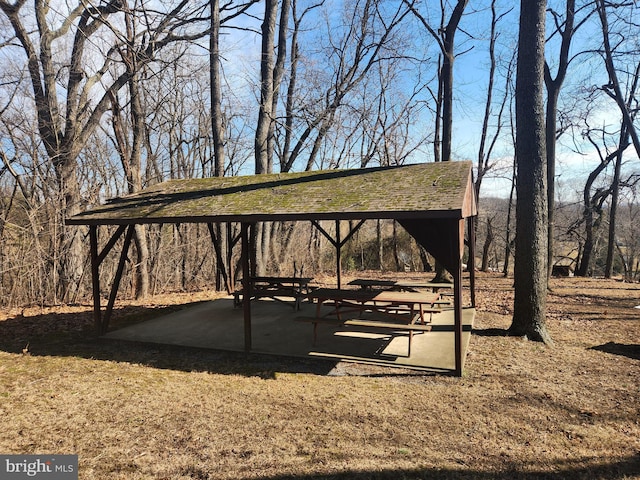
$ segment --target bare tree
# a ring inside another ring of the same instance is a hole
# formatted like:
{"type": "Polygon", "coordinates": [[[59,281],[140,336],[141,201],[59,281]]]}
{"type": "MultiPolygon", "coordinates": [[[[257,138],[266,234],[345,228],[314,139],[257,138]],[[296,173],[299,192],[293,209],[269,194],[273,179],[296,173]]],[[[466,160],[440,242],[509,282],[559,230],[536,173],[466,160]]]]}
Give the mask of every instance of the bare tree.
{"type": "Polygon", "coordinates": [[[260,69],[260,92],[259,111],[255,137],[255,174],[271,173],[273,168],[272,164],[273,160],[269,154],[269,136],[275,115],[273,108],[275,91],[277,87],[274,83],[275,77],[274,67],[275,63],[275,51],[274,47],[276,26],[278,14],[278,0],[265,0],[264,19],[262,23],[260,69]]]}
{"type": "MultiPolygon", "coordinates": [[[[129,96],[129,105],[131,140],[128,133],[129,125],[123,117],[122,109],[117,98],[118,92],[110,92],[111,97],[112,123],[117,150],[121,160],[127,183],[128,193],[135,193],[142,190],[142,177],[141,173],[142,157],[146,126],[145,115],[139,82],[140,71],[135,53],[130,46],[134,44],[137,27],[135,18],[130,9],[124,6],[125,31],[127,42],[120,50],[120,55],[124,60],[125,68],[129,75],[129,79],[126,86],[129,96]]],[[[150,282],[148,265],[149,259],[149,252],[145,225],[136,225],[134,231],[134,242],[137,258],[134,266],[135,274],[135,292],[136,298],[142,298],[148,295],[150,282]]]]}
{"type": "Polygon", "coordinates": [[[550,8],[549,12],[554,20],[554,29],[551,36],[559,35],[561,39],[557,62],[556,76],[553,78],[552,69],[549,62],[545,61],[544,76],[547,93],[546,116],[546,129],[548,208],[548,276],[553,265],[554,253],[555,203],[556,151],[556,143],[560,135],[564,134],[564,128],[558,125],[558,103],[560,92],[566,76],[571,59],[569,55],[571,44],[576,32],[590,17],[590,13],[586,14],[580,21],[576,23],[576,5],[575,0],[567,0],[565,4],[565,11],[563,15],[550,8]]]}
{"type": "MultiPolygon", "coordinates": [[[[112,96],[130,81],[131,69],[122,68],[126,60],[119,58],[121,39],[126,39],[113,24],[109,23],[111,17],[122,12],[123,1],[113,0],[97,6],[80,3],[67,14],[57,26],[52,25],[52,16],[47,15],[50,6],[48,1],[35,2],[33,10],[28,10],[26,2],[11,3],[1,0],[0,9],[10,22],[17,44],[26,57],[30,83],[37,114],[38,131],[47,154],[55,169],[58,186],[63,202],[58,222],[62,226],[62,218],[81,212],[81,191],[76,172],[78,156],[99,124],[105,112],[110,108],[112,96]],[[104,62],[100,67],[91,68],[85,57],[98,45],[104,54],[104,62]],[[62,62],[57,61],[66,40],[70,46],[67,59],[62,62]],[[31,32],[29,24],[34,17],[36,21],[36,30],[31,32]],[[97,85],[101,86],[105,93],[99,95],[97,85]],[[104,43],[108,39],[112,40],[111,45],[104,43]],[[64,88],[60,88],[61,81],[65,83],[64,88]]],[[[172,10],[163,14],[146,12],[146,20],[150,22],[145,36],[141,31],[133,54],[141,65],[150,63],[159,49],[179,39],[194,39],[205,34],[189,34],[184,30],[185,24],[198,21],[200,12],[190,11],[190,20],[183,20],[188,1],[184,0],[172,10]]],[[[64,227],[62,258],[60,273],[62,296],[67,301],[81,279],[85,261],[83,250],[81,229],[64,227]]]]}
{"type": "MultiPolygon", "coordinates": [[[[438,78],[438,87],[436,99],[436,123],[434,145],[434,161],[451,161],[451,142],[453,123],[453,68],[455,57],[455,37],[458,27],[467,4],[469,0],[457,0],[448,20],[446,20],[445,3],[441,1],[441,16],[440,25],[434,28],[412,3],[408,6],[423,26],[436,41],[440,49],[441,61],[438,78]],[[440,121],[442,126],[442,133],[440,138],[440,121]],[[440,142],[443,150],[440,153],[440,142]]],[[[452,278],[440,263],[436,261],[436,275],[433,281],[440,282],[451,282],[452,278]]]]}
{"type": "Polygon", "coordinates": [[[220,0],[210,0],[210,15],[209,48],[210,63],[209,67],[210,77],[210,93],[214,163],[214,176],[224,176],[225,172],[226,156],[225,150],[227,121],[224,114],[223,105],[223,93],[222,88],[223,78],[222,65],[223,59],[220,48],[220,36],[223,27],[234,19],[245,14],[250,7],[259,1],[253,0],[234,5],[234,1],[226,1],[221,4],[220,0]]]}
{"type": "Polygon", "coordinates": [[[591,274],[591,269],[595,247],[596,236],[603,220],[605,202],[611,197],[613,192],[619,187],[621,182],[619,171],[613,175],[613,180],[600,180],[603,174],[613,162],[617,163],[613,171],[618,170],[617,164],[622,158],[623,153],[630,145],[628,135],[622,119],[622,126],[616,146],[606,150],[606,140],[607,134],[606,129],[598,128],[587,128],[583,135],[591,143],[599,158],[599,162],[589,175],[583,190],[583,216],[571,227],[573,231],[583,223],[585,231],[584,242],[576,275],[581,276],[587,276],[591,274]]]}
{"type": "Polygon", "coordinates": [[[547,207],[545,125],[543,109],[545,22],[546,0],[521,0],[516,87],[516,145],[517,167],[516,244],[514,278],[515,294],[513,319],[509,331],[512,335],[523,336],[535,341],[552,342],[546,328],[547,260],[547,207]]]}
{"type": "Polygon", "coordinates": [[[414,5],[405,0],[422,25],[431,35],[439,46],[442,60],[439,74],[436,122],[442,122],[442,137],[438,138],[439,128],[436,126],[436,137],[434,141],[434,157],[436,161],[451,161],[451,143],[453,120],[453,69],[455,57],[455,36],[467,4],[469,0],[457,0],[457,1],[447,21],[444,2],[440,2],[442,15],[439,27],[433,27],[414,5]],[[440,141],[442,145],[442,152],[438,151],[440,141]]]}
{"type": "MultiPolygon", "coordinates": [[[[607,248],[607,254],[604,274],[606,278],[611,278],[613,271],[613,265],[617,242],[616,239],[617,214],[621,188],[623,185],[623,181],[621,177],[622,173],[623,155],[624,151],[629,144],[629,132],[623,122],[620,133],[619,143],[619,147],[615,153],[614,168],[614,172],[611,187],[611,198],[609,212],[609,222],[607,248]]],[[[634,85],[632,92],[636,89],[634,85]]]]}
{"type": "Polygon", "coordinates": [[[323,5],[325,0],[323,0],[308,6],[299,13],[298,12],[297,0],[292,0],[292,16],[293,28],[290,41],[290,57],[287,88],[286,92],[285,109],[284,136],[283,144],[281,152],[279,156],[280,160],[280,172],[286,172],[290,171],[296,158],[291,159],[291,146],[294,139],[294,124],[296,103],[299,103],[298,88],[298,72],[301,55],[300,51],[299,38],[303,22],[306,16],[323,5]]]}
{"type": "MultiPolygon", "coordinates": [[[[633,39],[627,38],[625,34],[618,32],[612,32],[608,18],[608,13],[617,9],[635,9],[635,5],[625,2],[617,4],[610,4],[602,0],[596,0],[596,8],[600,22],[603,42],[602,47],[602,55],[608,76],[608,83],[601,88],[616,103],[622,118],[618,151],[615,161],[614,175],[611,192],[611,198],[609,214],[609,229],[605,275],[608,279],[612,273],[615,250],[615,234],[617,218],[617,210],[620,192],[620,183],[622,163],[623,147],[631,142],[634,146],[636,155],[640,156],[640,141],[635,123],[638,110],[637,106],[638,102],[637,91],[640,78],[640,63],[637,59],[638,48],[633,39]],[[627,78],[626,82],[620,82],[620,74],[627,78]],[[630,50],[626,45],[631,42],[630,50]]],[[[623,29],[632,28],[637,28],[637,25],[631,25],[630,21],[621,21],[623,29]]]]}
{"type": "MultiPolygon", "coordinates": [[[[622,87],[615,64],[616,45],[612,45],[607,10],[608,2],[604,0],[595,0],[596,7],[602,28],[603,40],[603,57],[608,75],[609,79],[609,83],[603,87],[605,92],[614,100],[622,115],[624,124],[627,130],[638,157],[640,157],[640,137],[634,123],[633,112],[627,104],[627,100],[631,103],[635,102],[635,85],[637,85],[637,78],[640,65],[630,70],[635,72],[635,77],[633,90],[634,94],[628,100],[626,95],[622,91],[622,87]]],[[[628,7],[635,8],[635,4],[631,2],[623,2],[619,5],[613,5],[619,7],[628,7]]],[[[626,27],[637,28],[637,25],[628,25],[626,27]]],[[[623,43],[622,39],[618,44],[623,43]]],[[[623,55],[629,52],[622,52],[623,55]]]]}
{"type": "MultiPolygon", "coordinates": [[[[325,77],[325,82],[316,89],[308,102],[298,102],[297,117],[286,130],[297,133],[297,139],[291,142],[291,151],[285,153],[287,160],[284,171],[288,171],[301,156],[306,152],[305,170],[312,170],[329,132],[336,124],[340,110],[348,101],[349,95],[368,78],[376,65],[390,57],[399,57],[400,53],[394,50],[394,35],[409,11],[400,5],[382,17],[382,0],[365,0],[353,3],[353,10],[349,11],[346,25],[336,31],[331,31],[331,35],[322,40],[329,43],[322,53],[330,64],[324,72],[313,71],[309,75],[325,77]]],[[[312,78],[307,77],[310,83],[319,83],[312,78]]],[[[293,110],[289,109],[287,115],[292,115],[293,110]]],[[[290,88],[288,93],[293,94],[294,90],[290,88]]]]}
{"type": "MultiPolygon", "coordinates": [[[[223,76],[222,71],[222,57],[220,49],[220,37],[223,24],[240,15],[244,14],[257,0],[250,1],[236,6],[230,1],[221,5],[220,0],[210,0],[210,14],[211,12],[209,39],[209,58],[211,117],[211,122],[213,149],[214,176],[225,176],[226,155],[225,146],[227,142],[226,130],[228,122],[224,115],[222,85],[223,76]],[[221,13],[234,7],[233,12],[223,17],[221,13]]],[[[234,284],[232,270],[232,225],[219,223],[214,226],[208,226],[216,254],[216,289],[222,289],[223,285],[227,292],[231,293],[234,284]]]]}
{"type": "MultiPolygon", "coordinates": [[[[270,130],[267,137],[269,144],[278,132],[282,132],[279,154],[281,172],[290,170],[303,153],[307,155],[305,162],[307,170],[311,170],[324,147],[334,126],[340,124],[339,132],[352,132],[346,122],[339,121],[360,109],[356,106],[357,88],[367,82],[380,64],[392,61],[397,56],[393,50],[394,40],[393,33],[409,11],[403,7],[394,8],[388,18],[382,15],[383,3],[376,0],[366,0],[352,4],[346,26],[339,30],[341,34],[332,35],[322,41],[328,43],[327,57],[330,67],[321,74],[327,78],[327,83],[318,84],[317,79],[310,76],[305,77],[312,83],[299,87],[299,67],[304,53],[299,50],[299,36],[303,19],[314,10],[322,6],[323,2],[312,4],[298,14],[296,1],[291,4],[293,16],[293,29],[290,40],[291,54],[289,65],[289,77],[284,104],[284,126],[275,131],[270,130]],[[313,93],[305,99],[302,89],[313,93]]],[[[266,82],[273,82],[274,96],[269,110],[271,116],[270,125],[281,126],[277,112],[278,89],[283,76],[285,33],[283,26],[286,18],[281,11],[280,21],[279,40],[273,67],[273,75],[268,77],[266,82]]],[[[261,245],[263,256],[270,252],[268,240],[280,230],[283,234],[279,242],[270,244],[275,249],[283,248],[291,237],[285,233],[292,231],[285,225],[272,225],[270,230],[265,227],[257,232],[258,241],[261,245]]],[[[342,154],[332,156],[333,166],[342,165],[342,154]]],[[[345,133],[346,139],[353,139],[354,133],[345,133]]],[[[272,257],[277,258],[283,256],[274,250],[272,257]]],[[[348,140],[343,145],[342,153],[347,149],[348,140]]],[[[359,115],[353,114],[352,119],[359,115]]]]}
{"type": "Polygon", "coordinates": [[[619,226],[619,230],[617,234],[616,248],[623,271],[625,281],[638,281],[640,273],[640,233],[637,227],[640,221],[640,205],[638,191],[638,186],[640,183],[640,175],[637,175],[628,181],[628,188],[623,196],[624,200],[621,211],[619,226]]]}
{"type": "MultiPolygon", "coordinates": [[[[279,0],[265,0],[264,18],[261,29],[260,86],[259,110],[255,136],[255,174],[273,173],[273,166],[275,119],[280,83],[282,77],[286,55],[286,45],[290,0],[284,0],[279,9],[279,0]],[[274,46],[278,16],[280,11],[280,25],[277,51],[274,46]]],[[[256,226],[254,230],[256,237],[255,250],[252,254],[254,266],[258,275],[264,274],[267,268],[266,261],[271,249],[272,225],[267,221],[256,226]]]]}
{"type": "Polygon", "coordinates": [[[214,176],[224,176],[225,152],[224,148],[225,140],[225,129],[222,105],[222,89],[221,56],[219,43],[220,37],[221,22],[220,17],[220,4],[219,0],[210,0],[211,17],[209,39],[210,69],[210,74],[211,108],[214,163],[215,161],[214,176]]]}
{"type": "Polygon", "coordinates": [[[494,85],[497,65],[496,54],[496,43],[499,34],[498,29],[498,22],[509,13],[511,9],[504,13],[498,15],[496,8],[496,0],[491,0],[491,24],[489,42],[489,78],[487,88],[487,94],[484,113],[479,147],[478,151],[477,168],[475,187],[476,199],[480,199],[481,186],[484,178],[494,166],[491,160],[492,153],[500,136],[503,124],[503,116],[509,94],[509,85],[511,81],[512,64],[514,56],[508,67],[505,79],[505,86],[504,93],[498,107],[495,130],[490,138],[489,125],[494,107],[493,103],[494,85]]]}

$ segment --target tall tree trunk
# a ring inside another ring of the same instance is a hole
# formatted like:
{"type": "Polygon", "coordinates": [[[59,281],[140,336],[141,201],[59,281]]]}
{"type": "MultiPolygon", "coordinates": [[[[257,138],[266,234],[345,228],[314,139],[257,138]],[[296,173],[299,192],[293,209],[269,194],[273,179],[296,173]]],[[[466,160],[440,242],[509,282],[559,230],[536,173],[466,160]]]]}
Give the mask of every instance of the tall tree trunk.
{"type": "Polygon", "coordinates": [[[493,242],[494,238],[493,228],[491,219],[489,217],[487,220],[487,230],[484,244],[483,245],[481,265],[480,271],[484,272],[488,271],[488,267],[490,248],[493,242]]]}
{"type": "MultiPolygon", "coordinates": [[[[116,92],[110,95],[112,114],[112,123],[118,151],[125,175],[128,193],[135,193],[142,190],[141,164],[142,150],[146,136],[144,109],[138,79],[138,73],[135,52],[129,49],[123,51],[122,55],[127,59],[126,67],[129,71],[129,79],[127,84],[130,100],[130,113],[132,137],[130,142],[129,137],[127,123],[123,116],[116,92]]],[[[136,256],[136,260],[133,267],[135,295],[138,299],[146,297],[149,293],[149,251],[145,225],[137,225],[134,229],[134,241],[136,256]]],[[[126,32],[129,43],[133,46],[135,29],[134,20],[130,11],[125,11],[125,22],[126,32]]]]}
{"type": "Polygon", "coordinates": [[[283,173],[289,172],[292,167],[290,161],[294,119],[294,107],[296,103],[297,85],[297,73],[299,57],[298,37],[300,25],[300,19],[297,18],[297,1],[293,0],[292,7],[294,26],[291,39],[290,64],[289,78],[285,103],[285,127],[282,155],[280,161],[280,171],[283,173]]]}
{"type": "MultiPolygon", "coordinates": [[[[209,37],[210,61],[210,72],[211,121],[213,144],[214,177],[224,177],[226,157],[225,150],[226,128],[222,106],[222,84],[221,59],[219,47],[220,27],[220,9],[219,0],[210,0],[211,19],[210,23],[211,29],[209,37]]],[[[232,271],[230,250],[232,246],[227,243],[228,236],[227,229],[231,225],[218,223],[214,226],[215,236],[212,241],[218,243],[213,247],[219,253],[216,263],[216,290],[225,290],[229,293],[233,291],[234,282],[232,271]]]]}
{"type": "Polygon", "coordinates": [[[474,187],[476,196],[476,202],[479,202],[481,186],[489,161],[488,154],[485,150],[485,146],[487,138],[492,104],[493,90],[494,81],[496,66],[495,50],[496,34],[496,10],[495,6],[496,0],[492,0],[491,5],[491,11],[492,15],[490,39],[489,50],[489,59],[490,63],[487,90],[487,96],[485,104],[485,109],[483,119],[477,165],[477,176],[474,187]]]}
{"type": "MultiPolygon", "coordinates": [[[[605,170],[614,158],[621,154],[628,144],[626,145],[619,145],[615,151],[606,156],[600,155],[600,162],[589,175],[585,184],[583,191],[583,200],[584,204],[583,217],[582,221],[585,225],[585,239],[582,254],[575,273],[578,276],[586,276],[590,274],[590,269],[595,242],[594,237],[594,232],[597,231],[601,221],[603,205],[610,194],[610,189],[596,188],[592,194],[593,187],[600,174],[605,170]]],[[[597,143],[592,137],[588,131],[585,136],[595,147],[597,143]]]]}
{"type": "MultiPolygon", "coordinates": [[[[273,153],[270,149],[274,115],[274,50],[275,32],[278,9],[278,0],[265,0],[265,11],[262,26],[262,40],[260,70],[260,101],[257,126],[255,136],[255,174],[271,173],[273,169],[273,153]]],[[[256,247],[255,266],[257,275],[263,275],[266,271],[266,258],[270,248],[269,228],[266,223],[256,224],[256,247]]]]}
{"type": "Polygon", "coordinates": [[[255,174],[272,173],[272,161],[269,157],[269,134],[273,120],[274,72],[274,49],[275,31],[278,8],[278,0],[265,0],[265,7],[264,20],[262,24],[262,40],[260,70],[260,100],[257,126],[255,136],[255,174]]]}
{"type": "MultiPolygon", "coordinates": [[[[272,84],[273,94],[272,92],[271,120],[268,127],[267,144],[267,155],[269,159],[269,163],[273,165],[273,159],[275,152],[275,128],[276,124],[275,119],[279,95],[280,86],[284,74],[287,46],[287,34],[288,30],[289,14],[291,7],[291,0],[282,0],[282,4],[280,12],[280,18],[279,22],[277,54],[273,68],[272,77],[273,77],[272,84]]],[[[272,172],[273,166],[268,171],[272,172]]]]}
{"type": "Polygon", "coordinates": [[[535,341],[552,342],[546,328],[547,262],[547,204],[545,123],[543,102],[544,84],[543,80],[546,0],[521,0],[516,87],[516,143],[517,169],[516,244],[514,279],[515,290],[514,313],[509,332],[514,335],[523,336],[535,341]]]}
{"type": "Polygon", "coordinates": [[[548,219],[547,236],[547,278],[550,277],[554,259],[554,245],[555,201],[555,172],[556,140],[557,103],[558,99],[559,89],[548,86],[547,91],[546,124],[546,149],[547,161],[547,215],[548,219]]]}
{"type": "Polygon", "coordinates": [[[460,21],[467,4],[469,0],[458,0],[449,20],[444,30],[443,41],[443,60],[441,73],[442,77],[443,93],[442,126],[442,161],[451,161],[451,151],[453,112],[453,70],[455,55],[455,35],[460,21]]]}
{"type": "MultiPolygon", "coordinates": [[[[134,193],[142,190],[141,164],[142,148],[145,137],[145,117],[136,70],[131,75],[129,82],[131,101],[131,113],[133,128],[133,138],[131,154],[129,158],[131,170],[128,180],[130,193],[134,193]]],[[[134,242],[136,253],[136,260],[134,269],[136,280],[135,298],[139,299],[146,297],[149,293],[149,250],[145,225],[136,225],[134,229],[134,242]]]]}
{"type": "Polygon", "coordinates": [[[210,45],[210,79],[211,101],[212,129],[215,169],[213,174],[217,177],[224,177],[225,165],[225,127],[222,106],[222,100],[221,73],[220,68],[221,62],[219,46],[220,22],[219,0],[210,0],[211,20],[211,30],[209,39],[210,45]]]}
{"type": "MultiPolygon", "coordinates": [[[[437,30],[432,27],[424,16],[419,13],[415,7],[411,4],[410,9],[437,42],[441,51],[442,62],[439,67],[437,99],[436,104],[436,137],[434,141],[434,161],[451,161],[451,146],[453,111],[453,69],[455,57],[455,36],[461,19],[469,0],[458,0],[445,26],[444,21],[445,11],[442,3],[442,23],[437,30]],[[441,152],[440,148],[438,134],[440,126],[440,120],[442,129],[441,144],[441,152]]],[[[436,260],[436,274],[434,278],[434,282],[452,282],[453,278],[440,263],[436,260]]]]}
{"type": "MultiPolygon", "coordinates": [[[[611,278],[613,269],[613,264],[616,248],[616,234],[617,212],[619,199],[620,183],[620,179],[623,155],[623,149],[619,147],[615,160],[614,175],[611,188],[611,197],[609,213],[609,220],[607,254],[605,265],[605,270],[604,274],[605,278],[611,278]]],[[[620,140],[620,147],[629,143],[629,138],[627,134],[627,130],[623,124],[621,129],[620,140]]]]}
{"type": "MultiPolygon", "coordinates": [[[[289,13],[291,6],[291,0],[282,0],[282,4],[280,8],[280,14],[277,44],[277,53],[271,72],[266,72],[272,76],[271,85],[271,105],[268,116],[267,135],[266,139],[267,145],[267,171],[262,173],[272,173],[275,153],[275,128],[276,124],[275,120],[279,95],[279,88],[283,78],[286,56],[286,49],[289,13]]],[[[265,273],[267,266],[267,259],[273,258],[273,242],[275,237],[274,233],[278,230],[277,225],[271,222],[262,224],[262,242],[260,266],[262,272],[265,273]]],[[[274,1],[276,13],[277,13],[278,2],[274,1]]]]}
{"type": "Polygon", "coordinates": [[[81,198],[79,184],[77,178],[75,156],[62,155],[60,161],[56,163],[56,173],[58,184],[62,199],[62,205],[59,212],[61,216],[58,220],[62,231],[61,247],[60,251],[61,255],[59,278],[60,282],[59,297],[63,302],[68,302],[74,296],[76,291],[80,286],[86,255],[84,250],[83,233],[81,228],[64,225],[64,218],[81,213],[80,202],[81,198]]]}
{"type": "Polygon", "coordinates": [[[442,61],[440,59],[438,65],[438,86],[436,94],[435,105],[436,110],[435,112],[433,149],[434,161],[438,162],[442,160],[442,121],[443,87],[443,79],[441,74],[442,70],[442,61]]]}
{"type": "MultiPolygon", "coordinates": [[[[505,239],[505,247],[503,271],[503,276],[506,277],[509,275],[511,255],[515,241],[512,238],[512,218],[514,202],[514,197],[516,188],[517,172],[517,152],[514,152],[512,164],[511,179],[507,213],[505,239]]],[[[510,129],[511,139],[514,147],[516,143],[515,134],[515,128],[513,115],[510,115],[510,129]]],[[[510,104],[509,110],[513,111],[513,106],[510,104]]]]}
{"type": "Polygon", "coordinates": [[[585,206],[584,216],[585,228],[585,237],[582,252],[578,266],[575,272],[575,276],[585,277],[591,274],[590,268],[594,246],[594,207],[588,203],[585,206]]]}
{"type": "MultiPolygon", "coordinates": [[[[636,64],[625,99],[614,63],[614,45],[612,48],[606,10],[608,5],[601,0],[597,0],[596,7],[600,20],[603,37],[604,56],[605,64],[609,78],[609,83],[602,88],[617,104],[622,116],[620,139],[615,161],[614,177],[611,190],[611,202],[607,254],[605,269],[605,277],[610,278],[612,274],[614,253],[616,246],[616,232],[617,210],[619,195],[621,165],[623,152],[631,142],[634,146],[636,154],[640,156],[640,142],[634,121],[638,112],[638,108],[632,108],[638,103],[636,92],[640,78],[640,63],[636,64]]],[[[614,4],[609,8],[615,8],[614,4]]]]}
{"type": "Polygon", "coordinates": [[[569,63],[569,50],[574,33],[575,7],[575,0],[566,0],[564,28],[559,31],[562,38],[556,77],[553,79],[548,62],[544,67],[544,78],[547,91],[546,126],[547,186],[548,223],[547,242],[548,246],[547,259],[547,273],[550,277],[553,264],[554,254],[555,203],[555,175],[556,153],[557,117],[557,107],[559,94],[566,75],[569,63]]]}
{"type": "Polygon", "coordinates": [[[404,271],[403,264],[400,259],[399,254],[398,246],[397,223],[396,221],[393,221],[392,244],[392,249],[395,263],[396,271],[404,271]]]}

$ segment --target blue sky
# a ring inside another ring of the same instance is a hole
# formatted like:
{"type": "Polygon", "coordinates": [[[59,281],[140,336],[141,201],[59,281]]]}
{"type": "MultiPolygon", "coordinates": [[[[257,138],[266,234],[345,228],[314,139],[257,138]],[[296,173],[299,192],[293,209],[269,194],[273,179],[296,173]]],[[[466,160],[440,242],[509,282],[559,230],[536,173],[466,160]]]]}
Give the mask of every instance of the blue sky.
{"type": "MultiPolygon", "coordinates": [[[[454,85],[454,119],[453,148],[454,158],[477,161],[487,90],[489,63],[489,28],[491,16],[488,0],[482,0],[469,3],[456,36],[456,50],[459,54],[455,62],[454,85]]],[[[580,54],[584,50],[597,48],[601,43],[598,23],[591,21],[580,28],[575,36],[570,55],[576,57],[572,62],[561,94],[560,109],[569,111],[573,109],[573,98],[593,85],[601,85],[608,81],[604,65],[599,58],[580,54]]],[[[592,147],[582,138],[579,127],[559,138],[557,145],[557,170],[559,186],[572,192],[582,187],[583,180],[599,161],[592,147]]],[[[496,59],[498,64],[493,94],[494,100],[493,113],[496,114],[506,87],[505,73],[517,47],[517,29],[519,12],[516,1],[498,0],[496,4],[497,15],[501,17],[498,24],[499,35],[496,45],[496,59]]],[[[508,113],[505,112],[501,139],[497,143],[492,156],[503,167],[485,180],[484,191],[507,196],[510,184],[503,176],[510,176],[513,151],[508,113]]],[[[619,125],[620,113],[613,102],[605,100],[599,107],[599,111],[592,113],[592,121],[613,130],[619,125]]],[[[558,36],[551,36],[553,23],[550,16],[546,25],[550,36],[547,46],[547,60],[555,76],[559,44],[558,36]]],[[[439,2],[423,2],[421,10],[424,16],[436,20],[440,17],[439,2]],[[427,13],[426,4],[431,10],[427,13]]],[[[436,48],[427,33],[423,32],[415,38],[418,48],[424,48],[432,55],[436,55],[436,48]]],[[[625,153],[630,163],[626,168],[640,171],[640,163],[631,148],[625,153]]],[[[549,0],[549,7],[560,11],[564,10],[564,2],[549,0]]],[[[427,116],[424,120],[428,128],[433,119],[427,116]]],[[[495,129],[495,116],[489,122],[495,129]]],[[[584,15],[580,12],[577,17],[578,22],[584,15]]]]}
{"type": "MultiPolygon", "coordinates": [[[[470,1],[456,37],[456,51],[460,53],[455,62],[454,124],[453,149],[454,159],[477,160],[488,77],[488,41],[490,13],[488,9],[489,0],[470,1]]],[[[260,47],[259,36],[238,30],[226,30],[223,40],[225,51],[225,71],[233,85],[232,94],[237,96],[238,104],[246,103],[256,109],[256,93],[257,69],[260,47]]],[[[559,180],[564,184],[572,184],[574,178],[583,179],[597,162],[592,148],[585,148],[585,143],[577,129],[572,139],[568,134],[559,139],[558,160],[559,180]],[[583,154],[576,152],[576,146],[583,150],[583,154]]],[[[499,101],[505,86],[504,71],[516,48],[518,13],[513,1],[497,0],[498,14],[506,14],[499,24],[500,32],[497,51],[499,66],[493,99],[499,101]]],[[[572,98],[576,92],[607,81],[602,62],[582,55],[573,62],[561,98],[572,98]]],[[[414,21],[413,43],[408,53],[436,58],[438,49],[427,33],[414,21]]],[[[494,151],[494,158],[499,159],[507,171],[512,159],[511,133],[507,124],[494,151]]],[[[595,23],[581,30],[572,49],[573,53],[598,45],[598,33],[595,23]]],[[[620,117],[615,105],[610,101],[602,104],[593,122],[614,128],[620,117]]],[[[326,30],[320,28],[323,21],[322,12],[319,8],[307,21],[308,35],[324,35],[326,30]]],[[[421,132],[432,130],[433,118],[425,108],[413,127],[421,132]]],[[[509,190],[500,178],[486,180],[485,191],[505,195],[509,190]]],[[[432,20],[438,20],[440,2],[425,2],[421,4],[421,12],[432,20]]],[[[326,0],[325,5],[333,19],[337,19],[344,1],[338,0],[326,0]]],[[[640,171],[640,163],[629,148],[627,154],[630,164],[626,168],[640,171]]],[[[259,29],[259,18],[245,18],[241,26],[259,29]]],[[[557,49],[557,42],[554,38],[548,44],[548,57],[551,63],[557,49]]],[[[431,145],[423,148],[424,155],[414,157],[416,161],[431,158],[431,145]]],[[[259,17],[263,11],[263,3],[254,6],[254,14],[259,17]]],[[[299,0],[299,9],[311,4],[313,0],[299,0]]],[[[562,7],[562,1],[550,0],[549,7],[562,7]]],[[[391,7],[395,2],[385,2],[385,7],[391,7]]],[[[205,56],[204,50],[198,50],[197,54],[205,56]]],[[[302,45],[308,49],[318,45],[302,45]]],[[[407,85],[413,80],[407,77],[407,85]]],[[[563,104],[562,108],[570,109],[563,104]]]]}

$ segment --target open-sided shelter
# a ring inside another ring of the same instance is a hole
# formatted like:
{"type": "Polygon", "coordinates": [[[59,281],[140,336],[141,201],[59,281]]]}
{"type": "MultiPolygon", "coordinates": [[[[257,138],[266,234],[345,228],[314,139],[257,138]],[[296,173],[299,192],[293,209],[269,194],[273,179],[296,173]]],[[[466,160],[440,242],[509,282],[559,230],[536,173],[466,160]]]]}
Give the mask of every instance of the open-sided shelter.
{"type": "MultiPolygon", "coordinates": [[[[409,234],[452,274],[454,282],[455,337],[455,374],[462,375],[462,275],[465,240],[469,247],[471,303],[475,306],[473,261],[475,254],[474,221],[477,214],[476,201],[473,187],[471,162],[437,162],[402,166],[195,179],[173,180],[154,185],[141,192],[110,200],[102,205],[67,219],[68,225],[87,225],[89,229],[95,323],[100,331],[106,330],[128,254],[134,226],[140,224],[237,222],[241,224],[241,236],[244,291],[249,292],[249,230],[257,221],[312,221],[319,227],[319,221],[393,219],[403,226],[409,234]],[[125,235],[119,263],[105,312],[101,309],[99,266],[123,234],[125,235]],[[119,227],[99,252],[98,227],[108,225],[119,227]]],[[[251,312],[250,295],[243,295],[245,350],[251,350],[251,312]]]]}

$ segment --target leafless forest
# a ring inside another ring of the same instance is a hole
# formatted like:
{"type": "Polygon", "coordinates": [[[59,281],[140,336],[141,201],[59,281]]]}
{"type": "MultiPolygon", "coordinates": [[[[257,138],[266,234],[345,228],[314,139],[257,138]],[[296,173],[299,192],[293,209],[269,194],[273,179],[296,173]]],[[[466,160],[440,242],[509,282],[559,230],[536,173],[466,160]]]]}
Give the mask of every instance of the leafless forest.
{"type": "MultiPolygon", "coordinates": [[[[172,1],[116,0],[79,2],[0,0],[0,306],[46,305],[84,301],[91,292],[87,231],[64,224],[64,219],[112,197],[132,193],[168,179],[404,164],[435,161],[473,160],[480,212],[477,268],[510,272],[515,237],[514,93],[518,8],[506,0],[424,2],[367,0],[172,1]]],[[[638,82],[640,78],[639,7],[634,1],[548,1],[545,83],[550,268],[583,276],[621,276],[632,282],[640,279],[640,161],[638,82]]],[[[216,237],[228,263],[218,266],[208,226],[183,224],[137,227],[122,295],[136,296],[215,285],[222,289],[231,287],[220,282],[220,268],[236,272],[238,254],[233,248],[236,225],[220,225],[216,237]]],[[[267,224],[260,228],[259,268],[265,271],[311,275],[334,270],[333,248],[310,224],[267,224]]],[[[343,251],[342,269],[426,270],[433,264],[397,224],[371,221],[355,235],[343,251]]],[[[103,263],[101,274],[108,280],[115,273],[117,258],[103,263]]]]}

